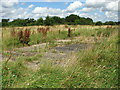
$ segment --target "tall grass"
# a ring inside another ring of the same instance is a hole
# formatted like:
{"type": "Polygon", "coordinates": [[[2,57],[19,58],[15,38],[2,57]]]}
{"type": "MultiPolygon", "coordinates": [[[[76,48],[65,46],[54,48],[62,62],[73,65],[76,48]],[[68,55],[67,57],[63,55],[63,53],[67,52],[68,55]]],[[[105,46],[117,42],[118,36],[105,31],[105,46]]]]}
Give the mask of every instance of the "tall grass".
{"type": "MultiPolygon", "coordinates": [[[[27,62],[24,57],[20,57],[14,62],[8,62],[7,66],[8,70],[3,70],[3,88],[50,88],[118,88],[118,41],[118,36],[117,29],[112,29],[108,31],[107,29],[105,28],[104,30],[107,30],[105,32],[110,31],[110,33],[104,41],[97,43],[92,47],[91,47],[86,50],[80,50],[78,53],[74,54],[73,55],[71,59],[66,61],[67,60],[63,61],[63,65],[56,65],[52,64],[52,61],[48,61],[44,60],[44,63],[40,64],[39,68],[36,70],[28,68],[27,68],[26,64],[27,62]]],[[[87,29],[82,30],[80,35],[84,35],[87,34],[90,36],[92,35],[90,34],[95,34],[97,37],[97,33],[95,32],[99,31],[95,29],[88,31],[87,29]],[[81,33],[85,30],[87,31],[85,31],[84,33],[81,33]]],[[[61,31],[60,35],[62,35],[58,38],[66,38],[67,36],[67,31],[61,31]]],[[[36,36],[36,39],[32,39],[34,40],[38,39],[36,35],[37,35],[36,33],[34,37],[34,35],[31,35],[32,38],[31,39],[36,36]]],[[[104,32],[103,29],[101,29],[102,34],[104,34],[104,32]]],[[[53,37],[50,39],[55,39],[57,35],[53,37]]],[[[47,36],[49,36],[50,32],[49,32],[47,36]]],[[[38,34],[38,38],[39,36],[41,34],[38,34]]],[[[3,64],[3,68],[4,66],[6,64],[3,64]]],[[[99,36],[102,37],[102,35],[99,36]]],[[[57,33],[59,32],[54,32],[57,33]]],[[[41,60],[40,58],[39,61],[41,60]]]]}
{"type": "Polygon", "coordinates": [[[118,54],[117,50],[118,50],[117,46],[117,42],[118,38],[117,37],[117,32],[110,37],[108,39],[101,43],[96,45],[96,47],[87,49],[87,51],[80,51],[78,54],[78,58],[76,59],[72,59],[75,61],[72,61],[73,63],[70,62],[69,69],[66,70],[71,70],[68,72],[73,72],[71,76],[65,81],[63,86],[81,88],[92,88],[118,88],[118,54]],[[72,66],[72,70],[71,68],[72,66]]]}
{"type": "Polygon", "coordinates": [[[2,32],[3,30],[3,48],[10,49],[17,47],[19,47],[23,45],[20,43],[23,43],[31,45],[39,43],[46,42],[53,40],[60,39],[64,39],[69,38],[68,36],[74,37],[77,36],[83,36],[88,37],[94,34],[94,35],[98,36],[102,33],[101,32],[105,34],[103,35],[109,35],[112,30],[113,29],[109,30],[104,28],[98,29],[95,28],[97,27],[92,28],[91,26],[77,26],[76,30],[74,32],[75,27],[73,30],[72,26],[69,26],[70,30],[68,30],[68,25],[66,29],[65,27],[57,26],[56,28],[50,27],[45,27],[47,28],[43,27],[39,28],[35,27],[30,28],[26,27],[20,28],[19,29],[14,27],[15,28],[10,27],[12,28],[3,29],[2,32]],[[61,31],[58,33],[57,33],[60,29],[61,31]],[[30,32],[31,34],[30,36],[29,34],[30,32]],[[20,33],[18,36],[19,31],[20,33]],[[30,29],[32,30],[27,30],[30,29]],[[69,31],[71,32],[66,32],[69,31]],[[27,34],[28,33],[28,36],[27,34]]]}

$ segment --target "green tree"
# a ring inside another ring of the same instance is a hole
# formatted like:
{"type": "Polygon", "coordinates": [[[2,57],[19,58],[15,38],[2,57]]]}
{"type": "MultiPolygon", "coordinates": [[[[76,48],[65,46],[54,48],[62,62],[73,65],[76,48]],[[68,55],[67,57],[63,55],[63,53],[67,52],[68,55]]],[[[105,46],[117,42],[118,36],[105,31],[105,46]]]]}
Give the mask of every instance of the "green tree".
{"type": "Polygon", "coordinates": [[[80,25],[87,25],[88,23],[87,24],[88,20],[87,22],[86,18],[82,17],[80,19],[80,25]]]}
{"type": "Polygon", "coordinates": [[[98,23],[97,21],[95,25],[102,25],[104,24],[100,21],[98,21],[98,23]]]}
{"type": "Polygon", "coordinates": [[[76,25],[93,25],[93,20],[89,18],[80,17],[80,19],[76,19],[75,22],[76,25]]]}
{"type": "Polygon", "coordinates": [[[10,20],[8,19],[2,19],[2,26],[5,27],[3,26],[8,26],[9,25],[8,21],[10,20]]]}
{"type": "Polygon", "coordinates": [[[44,23],[46,26],[54,25],[54,19],[48,16],[47,16],[44,23]]]}
{"type": "Polygon", "coordinates": [[[61,18],[56,16],[52,17],[54,20],[54,24],[62,24],[63,22],[61,18]]]}
{"type": "Polygon", "coordinates": [[[30,18],[26,19],[25,20],[27,24],[27,26],[31,26],[35,25],[36,20],[32,19],[34,18],[29,19],[30,18]]]}
{"type": "Polygon", "coordinates": [[[75,20],[75,25],[80,25],[81,23],[80,19],[76,19],[78,20],[75,20]]]}
{"type": "Polygon", "coordinates": [[[93,20],[90,18],[86,18],[86,22],[88,23],[85,24],[89,25],[93,25],[93,20]]]}
{"type": "Polygon", "coordinates": [[[72,25],[76,24],[75,23],[75,20],[80,19],[80,17],[76,15],[72,14],[68,16],[65,18],[65,19],[67,23],[67,24],[72,25]]]}
{"type": "Polygon", "coordinates": [[[103,24],[106,25],[116,25],[116,23],[112,21],[107,21],[103,24]]]}
{"type": "Polygon", "coordinates": [[[36,25],[44,25],[44,21],[42,17],[38,19],[37,18],[36,25]]]}
{"type": "Polygon", "coordinates": [[[25,19],[18,19],[20,18],[13,20],[11,24],[13,26],[27,26],[27,23],[25,19]]]}

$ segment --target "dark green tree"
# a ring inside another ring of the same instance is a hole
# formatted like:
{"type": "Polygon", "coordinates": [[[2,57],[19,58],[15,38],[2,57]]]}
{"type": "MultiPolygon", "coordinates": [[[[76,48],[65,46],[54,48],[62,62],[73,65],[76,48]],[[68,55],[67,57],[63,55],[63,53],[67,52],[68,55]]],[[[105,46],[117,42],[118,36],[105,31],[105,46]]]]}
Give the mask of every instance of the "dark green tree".
{"type": "Polygon", "coordinates": [[[98,23],[97,21],[95,25],[102,25],[104,24],[100,21],[98,21],[98,23]]]}
{"type": "Polygon", "coordinates": [[[80,25],[81,23],[80,19],[76,19],[78,20],[75,20],[75,25],[80,25]]]}
{"type": "Polygon", "coordinates": [[[63,23],[62,19],[59,17],[55,16],[51,18],[55,19],[54,20],[54,24],[58,24],[56,25],[63,23]]]}
{"type": "Polygon", "coordinates": [[[86,24],[89,25],[93,25],[93,20],[90,18],[86,18],[86,24]]]}
{"type": "Polygon", "coordinates": [[[27,26],[27,23],[25,19],[18,19],[20,18],[13,20],[11,25],[14,26],[27,26]]]}
{"type": "Polygon", "coordinates": [[[68,16],[65,18],[65,19],[67,23],[67,24],[72,25],[76,24],[75,23],[75,20],[80,19],[80,17],[76,15],[72,14],[68,16]]]}
{"type": "Polygon", "coordinates": [[[26,19],[25,20],[27,24],[27,26],[31,26],[35,25],[36,20],[35,20],[32,18],[28,19],[30,18],[26,19]]]}
{"type": "Polygon", "coordinates": [[[44,19],[43,21],[42,17],[38,19],[37,18],[36,25],[44,25],[44,19]]]}
{"type": "Polygon", "coordinates": [[[3,26],[8,26],[9,25],[8,21],[10,20],[8,19],[2,19],[2,26],[5,27],[3,26]]]}
{"type": "Polygon", "coordinates": [[[116,23],[112,21],[107,21],[103,24],[106,25],[116,25],[116,23]]]}
{"type": "Polygon", "coordinates": [[[65,18],[61,18],[62,22],[61,24],[66,24],[65,18]]]}
{"type": "Polygon", "coordinates": [[[44,23],[46,26],[54,25],[54,21],[55,23],[54,19],[48,16],[47,16],[44,23]]]}

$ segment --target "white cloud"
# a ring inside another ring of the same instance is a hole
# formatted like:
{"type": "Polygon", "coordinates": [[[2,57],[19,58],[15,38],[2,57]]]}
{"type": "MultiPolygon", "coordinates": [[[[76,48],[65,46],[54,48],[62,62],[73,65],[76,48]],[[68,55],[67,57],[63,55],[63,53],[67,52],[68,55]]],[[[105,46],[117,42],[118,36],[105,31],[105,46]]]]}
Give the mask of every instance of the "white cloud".
{"type": "Polygon", "coordinates": [[[102,8],[102,11],[118,11],[118,1],[112,1],[108,3],[105,5],[106,6],[102,8]]]}
{"type": "Polygon", "coordinates": [[[118,21],[118,14],[115,12],[110,11],[106,11],[105,13],[106,17],[106,21],[109,20],[114,21],[118,21]]]}
{"type": "Polygon", "coordinates": [[[5,8],[9,8],[15,6],[13,5],[18,3],[18,0],[2,0],[1,3],[2,7],[5,8]]]}
{"type": "Polygon", "coordinates": [[[85,5],[87,7],[95,8],[99,8],[101,12],[104,11],[118,11],[118,1],[120,0],[86,0],[85,5]]]}
{"type": "Polygon", "coordinates": [[[14,5],[17,4],[18,4],[18,0],[2,0],[0,6],[1,10],[0,8],[0,13],[1,17],[4,17],[2,18],[6,17],[5,18],[8,17],[12,14],[15,13],[14,5]]]}
{"type": "Polygon", "coordinates": [[[105,14],[107,18],[111,18],[112,17],[113,18],[118,17],[117,13],[109,11],[106,11],[105,14]]]}
{"type": "Polygon", "coordinates": [[[81,7],[82,5],[83,4],[79,1],[76,1],[72,3],[68,6],[68,8],[66,9],[70,10],[74,10],[81,7]]]}
{"type": "Polygon", "coordinates": [[[44,15],[42,16],[53,15],[57,15],[62,13],[62,10],[60,9],[51,8],[43,7],[36,7],[32,12],[32,13],[37,14],[44,15]]]}
{"type": "Polygon", "coordinates": [[[82,17],[88,17],[88,14],[84,13],[80,13],[79,16],[82,17]]]}
{"type": "Polygon", "coordinates": [[[118,9],[118,2],[117,1],[115,2],[111,2],[107,4],[109,5],[106,5],[106,7],[107,9],[117,11],[118,9]]]}
{"type": "Polygon", "coordinates": [[[104,6],[106,2],[106,0],[86,0],[86,5],[87,7],[98,8],[104,6]]]}
{"type": "Polygon", "coordinates": [[[31,12],[33,13],[37,13],[35,14],[41,13],[45,13],[47,10],[48,12],[47,7],[37,7],[31,12]]]}
{"type": "Polygon", "coordinates": [[[91,12],[97,9],[93,8],[88,8],[86,7],[84,8],[80,11],[85,12],[91,12]]]}
{"type": "Polygon", "coordinates": [[[76,1],[72,3],[66,8],[68,9],[64,9],[63,12],[66,13],[73,13],[77,10],[75,9],[78,9],[84,5],[79,1],[76,1]]]}
{"type": "Polygon", "coordinates": [[[61,9],[53,8],[41,7],[37,7],[32,11],[32,15],[33,14],[35,18],[44,17],[48,16],[46,15],[53,16],[57,16],[62,17],[62,18],[67,16],[71,14],[74,14],[79,15],[79,11],[75,9],[82,7],[80,6],[82,6],[82,3],[78,1],[74,1],[76,2],[71,3],[67,8],[62,10],[61,9]],[[70,11],[71,11],[71,12],[70,13],[70,11]]]}
{"type": "Polygon", "coordinates": [[[3,18],[8,18],[12,19],[21,18],[28,18],[28,16],[31,17],[33,16],[28,13],[30,9],[29,7],[25,8],[21,8],[21,7],[17,9],[16,9],[12,7],[13,8],[4,8],[4,10],[2,10],[1,15],[3,18]]]}
{"type": "Polygon", "coordinates": [[[30,8],[31,8],[35,5],[32,4],[27,7],[30,8]]]}
{"type": "Polygon", "coordinates": [[[29,9],[33,7],[33,5],[28,6],[28,8],[18,8],[16,11],[16,9],[11,12],[16,12],[16,14],[8,15],[11,16],[13,18],[29,18],[27,17],[32,18],[33,18],[37,19],[41,17],[45,18],[47,15],[52,16],[57,16],[62,17],[62,18],[67,16],[71,14],[75,14],[79,15],[78,9],[77,11],[76,8],[79,8],[82,4],[80,2],[76,1],[76,2],[70,4],[67,9],[68,10],[69,9],[74,11],[68,13],[67,11],[66,13],[66,9],[63,10],[55,8],[41,7],[35,7],[32,12],[33,13],[28,13],[29,9]],[[73,8],[73,9],[70,8],[74,7],[73,8]],[[19,14],[22,13],[24,14],[19,14]],[[76,6],[73,6],[74,5],[76,6]]]}

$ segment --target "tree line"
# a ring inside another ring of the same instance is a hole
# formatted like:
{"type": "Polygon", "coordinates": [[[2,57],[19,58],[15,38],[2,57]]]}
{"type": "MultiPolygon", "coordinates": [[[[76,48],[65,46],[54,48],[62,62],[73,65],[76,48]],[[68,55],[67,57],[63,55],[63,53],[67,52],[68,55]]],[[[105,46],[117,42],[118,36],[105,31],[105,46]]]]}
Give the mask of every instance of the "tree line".
{"type": "Polygon", "coordinates": [[[37,26],[42,25],[47,25],[45,26],[55,25],[59,25],[63,24],[72,25],[118,25],[119,23],[120,22],[107,21],[104,23],[100,21],[96,22],[92,22],[94,21],[90,18],[80,17],[77,15],[72,14],[64,18],[59,18],[61,17],[55,16],[52,17],[48,16],[46,17],[44,21],[42,17],[40,17],[40,18],[36,20],[32,18],[23,19],[19,19],[18,17],[18,19],[14,19],[14,20],[10,22],[10,19],[2,19],[2,22],[0,22],[4,28],[4,26],[30,26],[39,25],[37,26]]]}

